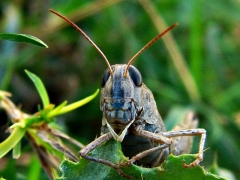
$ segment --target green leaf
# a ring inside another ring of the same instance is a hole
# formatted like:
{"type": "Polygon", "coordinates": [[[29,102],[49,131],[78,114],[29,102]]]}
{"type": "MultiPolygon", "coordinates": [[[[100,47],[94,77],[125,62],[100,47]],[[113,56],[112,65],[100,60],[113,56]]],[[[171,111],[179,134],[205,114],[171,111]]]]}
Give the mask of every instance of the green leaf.
{"type": "Polygon", "coordinates": [[[230,180],[235,180],[237,179],[232,171],[229,170],[224,168],[219,167],[218,163],[217,162],[217,153],[215,153],[213,159],[213,163],[211,167],[207,169],[209,170],[209,172],[216,174],[220,176],[225,177],[230,180]]]}
{"type": "Polygon", "coordinates": [[[5,40],[15,41],[18,42],[23,42],[39,46],[48,48],[48,47],[44,42],[37,38],[33,36],[24,34],[20,34],[6,33],[0,33],[0,39],[5,40]]]}
{"type": "Polygon", "coordinates": [[[59,105],[50,112],[48,113],[47,118],[49,118],[57,116],[60,110],[65,106],[66,106],[67,102],[68,101],[65,101],[59,105]]]}
{"type": "Polygon", "coordinates": [[[81,106],[82,106],[90,101],[96,97],[99,92],[99,90],[98,88],[94,94],[87,97],[83,99],[71,104],[64,107],[59,111],[57,115],[63,114],[73,110],[81,106]]]}
{"type": "Polygon", "coordinates": [[[12,155],[14,159],[18,159],[20,157],[21,153],[21,141],[20,141],[15,145],[17,146],[14,146],[12,153],[14,155],[12,155]]]}
{"type": "MultiPolygon", "coordinates": [[[[134,165],[127,167],[123,167],[122,169],[127,176],[132,176],[132,179],[159,180],[157,179],[166,180],[173,180],[171,179],[186,180],[190,179],[199,180],[205,180],[224,179],[205,171],[203,167],[199,166],[192,168],[185,168],[181,165],[184,163],[190,163],[194,161],[196,157],[196,155],[185,154],[185,155],[176,156],[170,155],[169,156],[160,167],[152,168],[146,168],[134,165]]],[[[61,177],[57,178],[57,180],[66,180],[89,179],[107,180],[113,179],[122,180],[126,179],[118,174],[116,170],[107,166],[81,158],[79,162],[75,163],[65,159],[60,166],[61,177]]],[[[114,140],[109,140],[109,141],[93,151],[92,150],[91,156],[106,159],[116,163],[120,161],[126,161],[126,156],[125,158],[121,150],[121,144],[114,140]]]]}
{"type": "Polygon", "coordinates": [[[34,74],[26,70],[25,71],[30,78],[33,82],[35,86],[36,87],[39,94],[43,103],[43,107],[46,108],[49,104],[50,103],[48,95],[44,85],[39,77],[38,77],[34,74]]]}
{"type": "Polygon", "coordinates": [[[6,140],[1,143],[0,144],[0,158],[1,158],[6,154],[12,149],[13,149],[13,147],[17,145],[24,135],[26,131],[26,129],[20,127],[16,127],[11,134],[6,140]]]}

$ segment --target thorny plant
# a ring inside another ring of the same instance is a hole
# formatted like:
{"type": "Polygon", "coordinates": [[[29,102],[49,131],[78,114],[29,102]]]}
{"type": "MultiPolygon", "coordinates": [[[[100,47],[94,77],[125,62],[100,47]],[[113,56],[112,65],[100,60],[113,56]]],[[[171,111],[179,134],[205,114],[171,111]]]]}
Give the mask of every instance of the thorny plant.
{"type": "Polygon", "coordinates": [[[45,171],[50,179],[54,179],[57,175],[58,166],[64,156],[73,161],[76,162],[78,161],[78,157],[61,141],[61,138],[66,139],[77,146],[83,149],[84,145],[75,140],[59,130],[54,122],[55,121],[55,117],[65,113],[67,113],[85,104],[92,100],[98,94],[99,90],[98,90],[92,95],[84,99],[68,105],[66,100],[61,104],[57,106],[49,102],[49,98],[45,88],[41,80],[37,76],[33,74],[28,71],[25,71],[34,83],[40,95],[41,99],[43,103],[43,109],[39,108],[39,111],[34,114],[28,114],[20,110],[9,98],[12,95],[9,93],[4,91],[0,91],[0,108],[5,110],[13,125],[7,129],[7,133],[10,133],[9,137],[4,141],[0,145],[0,158],[7,154],[13,148],[13,158],[18,159],[21,153],[20,148],[22,138],[26,136],[37,155],[45,171]]]}

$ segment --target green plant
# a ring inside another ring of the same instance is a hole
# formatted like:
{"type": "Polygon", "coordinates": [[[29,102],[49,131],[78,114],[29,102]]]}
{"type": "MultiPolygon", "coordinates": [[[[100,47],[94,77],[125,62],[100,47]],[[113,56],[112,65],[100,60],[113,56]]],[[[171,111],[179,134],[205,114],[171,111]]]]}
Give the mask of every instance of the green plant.
{"type": "MultiPolygon", "coordinates": [[[[146,168],[134,165],[132,165],[129,167],[123,167],[122,169],[125,174],[133,179],[165,180],[180,179],[193,179],[200,180],[204,179],[208,180],[212,179],[225,179],[205,171],[202,167],[198,166],[194,168],[185,168],[181,165],[184,163],[189,163],[193,161],[196,157],[196,155],[191,155],[187,155],[175,156],[171,155],[167,158],[161,166],[154,168],[146,168]]],[[[87,179],[95,179],[93,178],[102,179],[126,179],[126,177],[123,177],[118,174],[117,171],[107,166],[94,162],[88,161],[82,158],[77,164],[66,159],[60,164],[61,177],[57,178],[57,180],[63,180],[87,179]]],[[[115,140],[111,140],[102,146],[98,148],[91,153],[92,156],[107,159],[113,162],[117,163],[121,161],[126,161],[127,158],[124,156],[121,150],[121,144],[115,140]]]]}
{"type": "MultiPolygon", "coordinates": [[[[21,154],[21,141],[24,136],[27,136],[34,149],[38,156],[41,162],[43,167],[48,175],[50,179],[52,179],[57,176],[57,169],[53,167],[54,162],[57,167],[58,165],[53,161],[57,161],[56,157],[60,159],[65,155],[74,161],[76,161],[79,159],[61,142],[60,137],[65,138],[82,148],[84,146],[80,143],[79,143],[67,135],[57,130],[59,128],[55,122],[55,117],[69,112],[89,102],[98,94],[99,90],[96,91],[93,95],[86,98],[77,102],[67,105],[67,101],[65,101],[58,106],[51,104],[45,87],[40,79],[34,74],[26,70],[25,71],[29,77],[33,82],[41,98],[43,105],[42,110],[39,106],[39,111],[32,115],[25,113],[18,108],[9,98],[12,95],[9,93],[4,91],[0,91],[0,108],[5,110],[10,118],[13,124],[9,129],[10,133],[9,137],[7,139],[0,143],[0,159],[4,156],[11,150],[13,150],[13,158],[18,159],[21,154]]],[[[16,34],[2,33],[0,35],[0,39],[28,43],[44,47],[47,47],[47,45],[39,39],[29,35],[16,34]]]]}
{"type": "Polygon", "coordinates": [[[67,105],[66,101],[61,104],[57,106],[50,104],[48,95],[42,82],[37,76],[33,74],[26,70],[27,75],[31,78],[39,93],[43,103],[43,109],[39,108],[38,112],[32,115],[25,113],[20,110],[14,105],[9,98],[10,94],[4,91],[0,91],[0,107],[6,111],[8,115],[11,119],[13,124],[9,129],[11,132],[10,136],[7,139],[0,143],[0,158],[7,154],[13,148],[13,158],[18,159],[21,153],[21,140],[25,134],[38,155],[43,167],[48,175],[50,179],[52,179],[57,176],[57,169],[54,169],[53,164],[58,165],[53,161],[57,161],[56,157],[57,158],[61,159],[64,155],[73,160],[73,161],[77,161],[79,159],[61,142],[60,138],[64,138],[70,141],[76,145],[80,148],[84,147],[82,144],[77,142],[73,139],[67,135],[59,131],[58,132],[57,124],[55,124],[55,117],[69,112],[89,102],[98,94],[99,90],[98,90],[92,95],[84,99],[74,103],[67,105]]]}

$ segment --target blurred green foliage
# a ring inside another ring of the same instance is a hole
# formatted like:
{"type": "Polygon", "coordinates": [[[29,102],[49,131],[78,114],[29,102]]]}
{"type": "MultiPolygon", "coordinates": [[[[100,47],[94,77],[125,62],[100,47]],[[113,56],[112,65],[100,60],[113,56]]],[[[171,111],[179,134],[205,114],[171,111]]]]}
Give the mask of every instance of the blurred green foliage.
{"type": "MultiPolygon", "coordinates": [[[[120,0],[98,1],[61,1],[57,0],[47,1],[0,1],[0,29],[2,33],[13,33],[30,34],[44,41],[50,47],[47,49],[4,41],[0,41],[0,85],[2,90],[6,90],[12,93],[14,102],[21,105],[23,110],[30,113],[36,112],[37,106],[41,101],[31,82],[24,73],[24,69],[27,69],[40,77],[45,84],[52,103],[58,104],[65,100],[70,103],[87,96],[100,87],[101,75],[107,67],[105,62],[95,49],[74,29],[66,24],[63,20],[50,13],[48,9],[53,9],[67,16],[83,29],[105,54],[108,58],[111,64],[122,63],[127,63],[130,58],[151,39],[159,33],[153,22],[153,19],[139,1],[135,0],[127,1],[120,0]]],[[[211,1],[201,0],[192,1],[188,0],[175,1],[171,0],[159,1],[155,0],[149,1],[145,0],[145,3],[151,3],[157,12],[158,16],[162,18],[168,26],[178,21],[180,25],[171,32],[177,44],[177,48],[184,58],[183,69],[177,69],[176,62],[169,53],[162,40],[159,40],[141,55],[137,59],[133,64],[139,69],[142,74],[144,82],[154,94],[160,113],[165,121],[177,116],[175,113],[190,107],[198,113],[200,121],[199,127],[207,129],[207,139],[205,147],[210,149],[206,150],[204,160],[201,164],[209,168],[214,161],[213,154],[217,154],[218,166],[229,170],[239,177],[240,161],[240,145],[239,141],[240,127],[240,64],[239,59],[240,53],[240,26],[239,22],[240,12],[240,1],[227,0],[215,0],[211,1]],[[189,80],[189,86],[185,86],[190,76],[194,80],[193,85],[189,80]],[[195,92],[196,98],[190,92],[195,92]]],[[[99,108],[99,98],[95,98],[92,102],[68,115],[64,116],[57,121],[65,128],[67,133],[86,144],[93,140],[100,132],[102,114],[99,108]]],[[[0,177],[4,174],[3,178],[12,179],[21,179],[24,173],[23,163],[16,163],[11,160],[0,160],[0,177]],[[7,167],[22,167],[14,174],[6,175],[7,167]]],[[[0,129],[0,141],[5,139],[4,131],[6,126],[6,117],[4,112],[0,112],[1,118],[0,129]]],[[[28,145],[23,143],[24,149],[28,152],[28,145]]],[[[195,142],[197,147],[198,138],[195,142]]],[[[195,146],[193,152],[197,151],[195,146]]]]}

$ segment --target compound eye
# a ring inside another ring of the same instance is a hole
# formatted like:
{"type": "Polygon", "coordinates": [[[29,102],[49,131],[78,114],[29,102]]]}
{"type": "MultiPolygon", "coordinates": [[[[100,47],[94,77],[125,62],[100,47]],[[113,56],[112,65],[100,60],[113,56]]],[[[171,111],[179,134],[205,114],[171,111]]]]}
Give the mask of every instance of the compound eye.
{"type": "Polygon", "coordinates": [[[103,76],[101,86],[104,87],[106,83],[110,76],[110,72],[108,68],[106,71],[105,69],[103,76]]]}
{"type": "Polygon", "coordinates": [[[142,85],[142,78],[141,74],[138,69],[131,65],[128,70],[129,71],[129,75],[136,86],[139,87],[142,85]]]}

